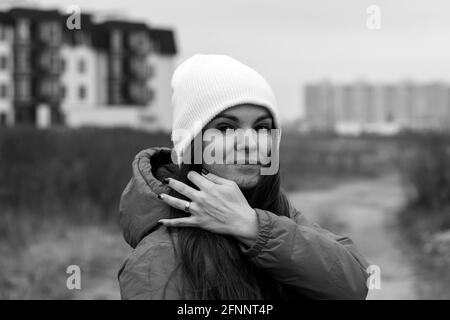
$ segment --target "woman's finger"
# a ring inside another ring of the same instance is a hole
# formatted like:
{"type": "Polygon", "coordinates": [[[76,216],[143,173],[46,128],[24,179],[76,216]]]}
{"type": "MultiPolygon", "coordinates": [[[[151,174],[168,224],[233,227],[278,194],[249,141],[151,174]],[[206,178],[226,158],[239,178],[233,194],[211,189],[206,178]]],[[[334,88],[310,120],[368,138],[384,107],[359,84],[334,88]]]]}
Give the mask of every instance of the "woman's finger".
{"type": "Polygon", "coordinates": [[[185,211],[187,201],[188,202],[190,202],[189,211],[190,213],[194,213],[195,209],[194,207],[193,209],[193,204],[192,202],[180,199],[177,198],[166,194],[160,194],[158,197],[163,201],[172,207],[173,207],[180,210],[185,211]]]}
{"type": "Polygon", "coordinates": [[[196,186],[200,188],[200,190],[205,190],[212,187],[213,185],[213,183],[203,176],[198,173],[194,171],[189,171],[187,177],[190,181],[194,183],[196,186]]]}
{"type": "Polygon", "coordinates": [[[173,189],[187,197],[193,200],[197,199],[197,194],[200,192],[193,188],[175,179],[171,178],[168,178],[164,179],[164,182],[173,189]]]}
{"type": "Polygon", "coordinates": [[[188,217],[169,219],[165,219],[159,220],[160,223],[168,227],[191,227],[198,226],[198,223],[196,218],[191,216],[192,217],[188,217]]]}
{"type": "Polygon", "coordinates": [[[230,183],[232,181],[218,176],[214,174],[208,172],[207,174],[206,174],[202,172],[202,175],[208,179],[210,181],[214,183],[222,185],[226,185],[230,183]]]}

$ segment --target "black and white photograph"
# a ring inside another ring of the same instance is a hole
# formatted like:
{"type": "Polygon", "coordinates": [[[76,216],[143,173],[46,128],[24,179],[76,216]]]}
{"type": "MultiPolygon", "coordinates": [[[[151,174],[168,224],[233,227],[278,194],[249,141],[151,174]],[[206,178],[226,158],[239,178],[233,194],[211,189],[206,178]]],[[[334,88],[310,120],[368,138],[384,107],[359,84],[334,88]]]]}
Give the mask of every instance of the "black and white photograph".
{"type": "Polygon", "coordinates": [[[222,315],[271,318],[281,307],[274,301],[287,300],[293,307],[301,300],[450,300],[450,3],[443,0],[346,0],[342,1],[248,0],[126,0],[0,0],[0,300],[176,300],[166,315],[205,318],[222,315]],[[200,300],[217,301],[216,306],[192,303],[200,300]]]}

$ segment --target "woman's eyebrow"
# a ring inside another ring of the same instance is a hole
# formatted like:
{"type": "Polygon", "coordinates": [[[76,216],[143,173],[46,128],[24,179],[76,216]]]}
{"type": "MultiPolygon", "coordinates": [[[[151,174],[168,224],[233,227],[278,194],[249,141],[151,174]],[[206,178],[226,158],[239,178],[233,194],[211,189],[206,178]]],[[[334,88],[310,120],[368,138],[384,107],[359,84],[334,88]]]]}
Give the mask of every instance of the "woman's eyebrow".
{"type": "Polygon", "coordinates": [[[255,120],[255,123],[260,121],[263,120],[267,119],[267,118],[271,119],[271,116],[269,115],[263,115],[259,117],[255,120]]]}
{"type": "Polygon", "coordinates": [[[240,120],[236,117],[231,115],[222,114],[224,115],[219,115],[215,118],[213,119],[216,120],[222,118],[226,118],[231,120],[234,121],[238,122],[240,120]]]}
{"type": "MultiPolygon", "coordinates": [[[[231,115],[223,114],[224,115],[219,115],[213,120],[217,120],[221,118],[225,118],[236,122],[239,122],[239,118],[235,116],[231,115]]],[[[255,123],[265,119],[270,118],[271,120],[271,116],[269,115],[263,115],[259,117],[253,122],[255,123]]]]}

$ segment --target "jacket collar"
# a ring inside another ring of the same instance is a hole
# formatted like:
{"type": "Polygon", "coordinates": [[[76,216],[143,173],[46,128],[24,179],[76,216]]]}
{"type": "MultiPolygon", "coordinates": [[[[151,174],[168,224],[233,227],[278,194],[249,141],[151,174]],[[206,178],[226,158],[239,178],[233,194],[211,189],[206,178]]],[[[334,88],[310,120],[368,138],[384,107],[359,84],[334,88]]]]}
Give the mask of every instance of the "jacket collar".
{"type": "Polygon", "coordinates": [[[160,181],[167,177],[177,177],[178,173],[178,166],[171,161],[171,149],[162,147],[156,147],[141,151],[135,157],[132,166],[133,172],[133,176],[127,185],[121,196],[119,211],[119,222],[123,230],[124,238],[131,247],[135,248],[141,239],[156,229],[159,219],[168,218],[170,214],[170,207],[156,197],[161,193],[169,193],[171,189],[160,181]]]}

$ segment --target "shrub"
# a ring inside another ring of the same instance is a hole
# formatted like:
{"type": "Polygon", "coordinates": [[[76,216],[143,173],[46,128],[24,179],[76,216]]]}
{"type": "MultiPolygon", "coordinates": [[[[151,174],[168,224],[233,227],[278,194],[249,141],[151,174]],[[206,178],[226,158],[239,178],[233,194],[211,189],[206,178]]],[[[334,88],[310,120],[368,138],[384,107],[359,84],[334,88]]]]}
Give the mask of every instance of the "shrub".
{"type": "Polygon", "coordinates": [[[155,134],[127,129],[98,129],[94,128],[37,130],[33,128],[0,129],[0,205],[18,212],[31,212],[42,215],[59,214],[57,215],[85,214],[85,219],[97,214],[103,219],[117,211],[120,195],[131,175],[131,163],[136,153],[142,149],[154,146],[170,146],[169,136],[161,133],[155,134]]]}
{"type": "Polygon", "coordinates": [[[403,150],[403,157],[401,163],[401,170],[406,186],[409,191],[409,205],[413,207],[437,210],[450,207],[450,137],[446,135],[434,134],[427,134],[429,135],[417,136],[415,141],[403,150]]]}

